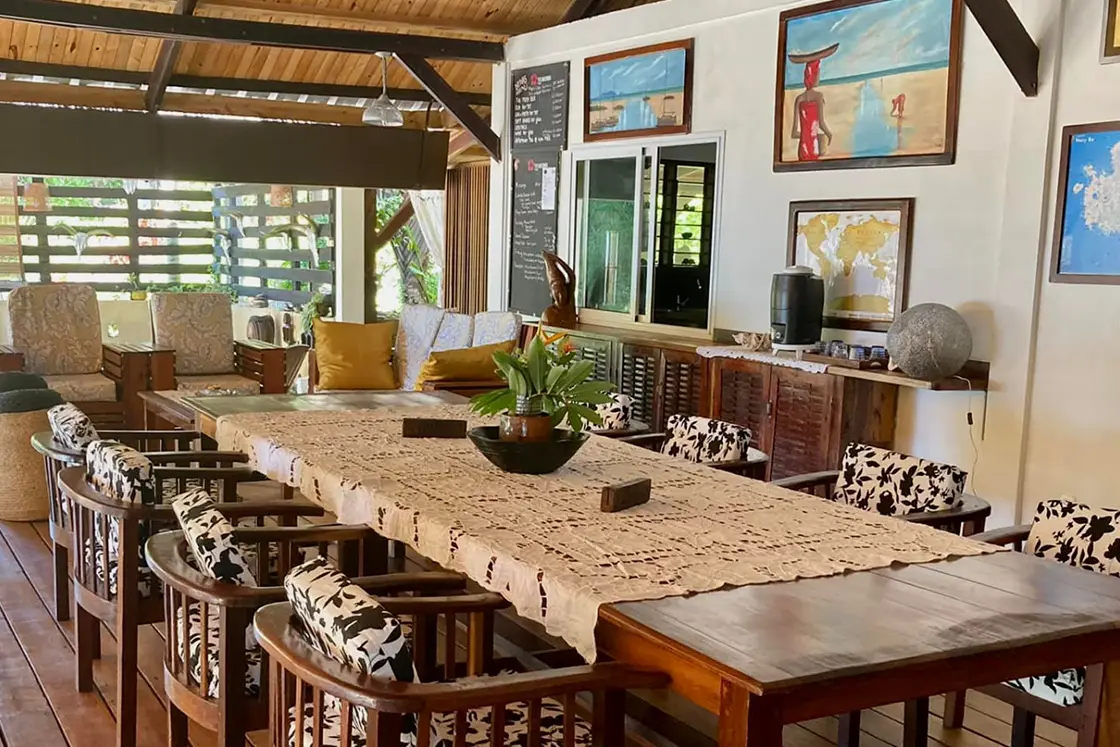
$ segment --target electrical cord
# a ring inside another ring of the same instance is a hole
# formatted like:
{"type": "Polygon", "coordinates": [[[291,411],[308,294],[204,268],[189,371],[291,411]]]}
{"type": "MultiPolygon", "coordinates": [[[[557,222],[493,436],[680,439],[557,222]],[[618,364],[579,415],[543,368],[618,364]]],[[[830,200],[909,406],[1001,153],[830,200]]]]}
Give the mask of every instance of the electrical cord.
{"type": "Polygon", "coordinates": [[[975,438],[975,420],[973,410],[973,397],[974,393],[971,380],[966,377],[958,375],[951,378],[959,379],[967,384],[969,395],[969,401],[967,415],[966,417],[968,426],[969,438],[973,453],[973,460],[971,469],[968,478],[972,486],[971,493],[974,495],[978,495],[975,489],[975,478],[978,461],[978,447],[975,438]]]}

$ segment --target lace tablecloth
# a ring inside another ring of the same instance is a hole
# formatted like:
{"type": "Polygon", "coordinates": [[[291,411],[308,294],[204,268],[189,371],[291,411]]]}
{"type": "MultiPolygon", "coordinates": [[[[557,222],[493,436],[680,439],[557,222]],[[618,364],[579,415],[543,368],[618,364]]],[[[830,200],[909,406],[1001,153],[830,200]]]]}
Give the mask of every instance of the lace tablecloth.
{"type": "Polygon", "coordinates": [[[405,439],[400,436],[402,417],[458,417],[483,425],[462,406],[333,412],[260,413],[222,417],[216,429],[220,449],[246,451],[253,467],[296,488],[349,524],[369,524],[389,539],[400,540],[443,567],[464,573],[487,589],[503,594],[523,617],[539,622],[577,649],[589,663],[596,657],[594,632],[600,605],[683,595],[726,587],[782,581],[991,552],[991,546],[689,463],[605,438],[593,436],[567,467],[549,476],[506,475],[490,464],[467,440],[405,439]],[[642,477],[652,478],[652,499],[648,504],[614,515],[599,512],[602,486],[642,477]]]}
{"type": "Polygon", "coordinates": [[[761,362],[776,366],[790,368],[812,373],[826,373],[829,365],[818,362],[799,360],[795,358],[783,357],[770,352],[751,351],[741,346],[701,346],[696,349],[697,354],[705,358],[730,358],[761,362]]]}

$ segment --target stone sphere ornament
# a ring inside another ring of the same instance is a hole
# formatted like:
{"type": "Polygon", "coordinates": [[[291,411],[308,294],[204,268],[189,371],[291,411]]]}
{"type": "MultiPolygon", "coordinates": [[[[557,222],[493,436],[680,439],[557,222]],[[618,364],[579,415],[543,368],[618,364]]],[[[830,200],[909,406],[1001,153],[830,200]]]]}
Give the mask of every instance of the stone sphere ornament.
{"type": "Polygon", "coordinates": [[[942,304],[926,303],[912,307],[899,316],[889,328],[887,339],[887,349],[893,364],[910,376],[931,381],[953,376],[963,368],[971,356],[973,343],[970,328],[962,316],[953,309],[942,304]]]}

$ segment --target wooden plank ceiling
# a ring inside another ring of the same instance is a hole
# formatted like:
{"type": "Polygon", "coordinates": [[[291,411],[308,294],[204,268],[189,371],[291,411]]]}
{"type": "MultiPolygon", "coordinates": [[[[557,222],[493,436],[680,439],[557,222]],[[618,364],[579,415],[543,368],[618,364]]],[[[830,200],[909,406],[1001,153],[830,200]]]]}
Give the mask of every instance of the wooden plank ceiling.
{"type": "MultiPolygon", "coordinates": [[[[560,24],[575,5],[588,16],[657,0],[594,0],[589,7],[585,0],[198,0],[193,11],[195,16],[394,33],[503,42],[508,36],[560,24]]],[[[292,92],[299,93],[299,84],[329,84],[375,88],[381,85],[380,61],[375,55],[187,40],[181,43],[172,68],[172,86],[185,85],[188,76],[291,83],[292,92]]],[[[83,77],[91,80],[120,79],[122,70],[148,82],[166,41],[156,38],[0,19],[0,72],[11,63],[23,63],[26,70],[34,73],[34,63],[92,69],[83,77]]],[[[491,87],[491,63],[434,59],[431,64],[455,91],[474,95],[475,110],[487,117],[489,108],[481,104],[491,87]]],[[[183,0],[69,0],[80,4],[172,13],[183,0]]],[[[50,103],[52,90],[27,90],[32,83],[0,82],[0,100],[13,100],[25,96],[38,103],[50,103]]],[[[414,92],[419,100],[426,97],[421,86],[398,61],[392,61],[388,85],[414,92]]],[[[192,111],[193,104],[183,102],[184,94],[170,95],[160,105],[165,109],[192,111]]],[[[94,93],[58,92],[58,104],[83,105],[82,94],[92,101],[94,93]]],[[[133,108],[131,99],[117,91],[105,105],[133,108]]],[[[263,116],[286,116],[283,108],[274,108],[261,107],[263,116]]],[[[357,115],[352,111],[339,116],[337,122],[352,123],[357,115]]],[[[249,113],[250,105],[230,106],[229,113],[249,113]]],[[[205,112],[224,108],[213,103],[193,108],[205,112]]],[[[335,121],[334,114],[306,117],[316,121],[335,121]]],[[[304,114],[316,105],[326,108],[328,104],[304,104],[304,114]]],[[[289,116],[300,118],[298,107],[289,116]]]]}

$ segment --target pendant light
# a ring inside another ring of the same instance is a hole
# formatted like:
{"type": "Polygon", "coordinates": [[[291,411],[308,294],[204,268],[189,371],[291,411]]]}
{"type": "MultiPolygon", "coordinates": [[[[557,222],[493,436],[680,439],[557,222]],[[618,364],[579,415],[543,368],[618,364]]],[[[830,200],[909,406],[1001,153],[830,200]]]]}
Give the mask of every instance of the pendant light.
{"type": "Polygon", "coordinates": [[[377,55],[381,58],[383,78],[382,83],[383,92],[379,97],[370,103],[363,113],[362,119],[364,124],[387,127],[400,127],[404,125],[404,118],[401,111],[387,95],[387,87],[388,61],[392,54],[387,52],[378,52],[377,55]]]}

